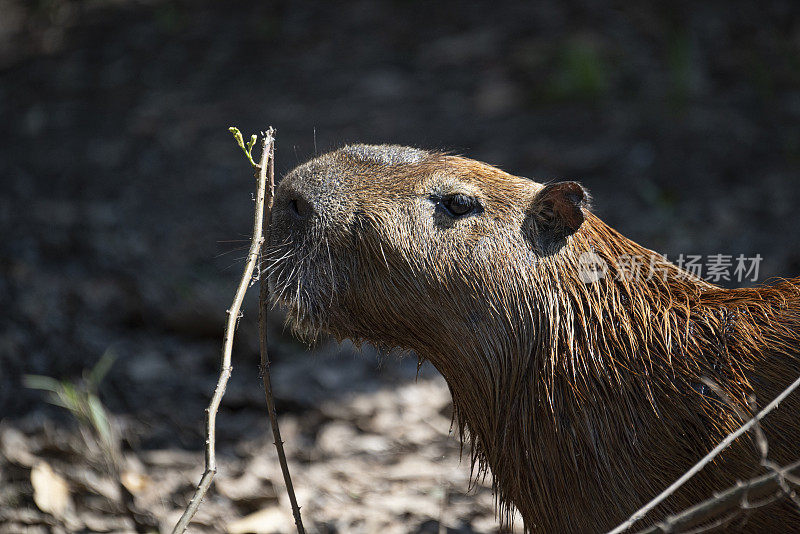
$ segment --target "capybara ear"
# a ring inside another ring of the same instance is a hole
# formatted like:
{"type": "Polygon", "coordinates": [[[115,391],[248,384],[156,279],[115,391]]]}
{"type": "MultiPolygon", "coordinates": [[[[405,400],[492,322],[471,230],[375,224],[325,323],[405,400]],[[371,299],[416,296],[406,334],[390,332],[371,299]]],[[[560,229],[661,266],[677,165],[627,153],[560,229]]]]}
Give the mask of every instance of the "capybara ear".
{"type": "Polygon", "coordinates": [[[534,197],[529,206],[524,224],[524,231],[541,252],[553,252],[563,246],[565,239],[577,231],[585,220],[584,209],[588,209],[590,198],[588,191],[577,182],[570,181],[548,184],[534,197]]]}

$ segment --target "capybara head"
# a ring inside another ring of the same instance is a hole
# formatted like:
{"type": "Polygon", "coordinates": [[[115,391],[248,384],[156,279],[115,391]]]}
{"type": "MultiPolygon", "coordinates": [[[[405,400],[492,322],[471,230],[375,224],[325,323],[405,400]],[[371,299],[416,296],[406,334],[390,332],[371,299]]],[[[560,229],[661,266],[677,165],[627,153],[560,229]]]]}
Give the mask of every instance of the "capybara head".
{"type": "MultiPolygon", "coordinates": [[[[432,362],[448,382],[462,436],[470,440],[477,470],[490,469],[504,517],[515,504],[529,529],[539,526],[547,532],[595,532],[610,528],[670,483],[741,422],[738,415],[707,390],[704,379],[713,378],[729,400],[747,411],[749,396],[770,400],[789,379],[800,374],[796,348],[800,340],[800,291],[795,280],[756,289],[726,290],[699,279],[608,227],[590,212],[587,192],[575,181],[539,183],[466,158],[404,147],[353,145],[316,158],[290,172],[277,188],[266,264],[272,296],[287,308],[289,322],[300,334],[312,338],[322,332],[383,347],[407,349],[432,362]],[[625,277],[625,256],[647,267],[647,277],[625,277]]],[[[748,475],[753,461],[752,449],[732,447],[718,464],[695,477],[658,510],[663,513],[680,510],[748,475]]],[[[793,461],[794,444],[767,430],[775,457],[793,461]]],[[[748,523],[767,532],[787,517],[765,515],[748,523]]],[[[778,417],[790,436],[800,438],[796,420],[778,417]]]]}
{"type": "Polygon", "coordinates": [[[548,267],[538,263],[558,252],[584,221],[588,195],[578,183],[566,182],[544,185],[468,159],[404,147],[355,145],[326,154],[296,168],[280,183],[276,193],[271,240],[273,260],[278,259],[270,277],[275,296],[290,309],[290,319],[300,331],[313,336],[322,329],[338,337],[369,341],[380,345],[413,349],[430,358],[442,352],[470,357],[469,351],[485,352],[486,347],[473,346],[499,342],[526,346],[533,324],[522,325],[519,306],[527,306],[531,272],[548,267]]]}

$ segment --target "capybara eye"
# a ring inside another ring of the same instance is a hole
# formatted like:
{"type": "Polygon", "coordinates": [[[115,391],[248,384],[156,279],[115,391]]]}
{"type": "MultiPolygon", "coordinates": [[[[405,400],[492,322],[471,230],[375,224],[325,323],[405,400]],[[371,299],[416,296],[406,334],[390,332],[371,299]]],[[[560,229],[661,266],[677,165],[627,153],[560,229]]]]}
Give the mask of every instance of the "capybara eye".
{"type": "Polygon", "coordinates": [[[442,198],[441,202],[443,206],[449,214],[455,217],[460,217],[468,214],[474,211],[479,205],[478,199],[461,194],[455,194],[442,198]]]}

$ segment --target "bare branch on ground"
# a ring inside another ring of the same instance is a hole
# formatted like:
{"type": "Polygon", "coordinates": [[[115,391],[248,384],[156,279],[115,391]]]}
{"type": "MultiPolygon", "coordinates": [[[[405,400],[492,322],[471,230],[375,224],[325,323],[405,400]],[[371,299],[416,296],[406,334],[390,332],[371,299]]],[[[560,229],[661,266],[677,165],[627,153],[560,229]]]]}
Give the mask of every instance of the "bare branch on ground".
{"type": "MultiPolygon", "coordinates": [[[[631,529],[634,525],[674,493],[688,481],[705,467],[717,456],[731,445],[738,438],[758,425],[760,420],[778,407],[780,403],[800,386],[800,377],[782,392],[767,406],[738,429],[730,434],[710,452],[670,486],[644,506],[637,511],[627,520],[612,530],[607,534],[620,534],[631,529]]],[[[772,474],[779,485],[787,479],[786,475],[773,470],[772,474]]]]}

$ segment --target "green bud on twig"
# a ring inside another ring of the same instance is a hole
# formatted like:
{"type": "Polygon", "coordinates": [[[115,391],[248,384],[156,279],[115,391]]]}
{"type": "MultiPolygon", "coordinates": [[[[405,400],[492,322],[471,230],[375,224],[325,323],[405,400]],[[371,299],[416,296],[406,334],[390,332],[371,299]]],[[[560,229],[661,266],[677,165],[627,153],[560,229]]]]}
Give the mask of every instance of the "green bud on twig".
{"type": "Polygon", "coordinates": [[[254,133],[251,137],[246,146],[245,145],[242,135],[238,128],[234,127],[229,127],[229,130],[249,161],[253,167],[258,167],[257,163],[253,160],[252,155],[252,149],[255,144],[257,140],[257,136],[254,133]]]}

